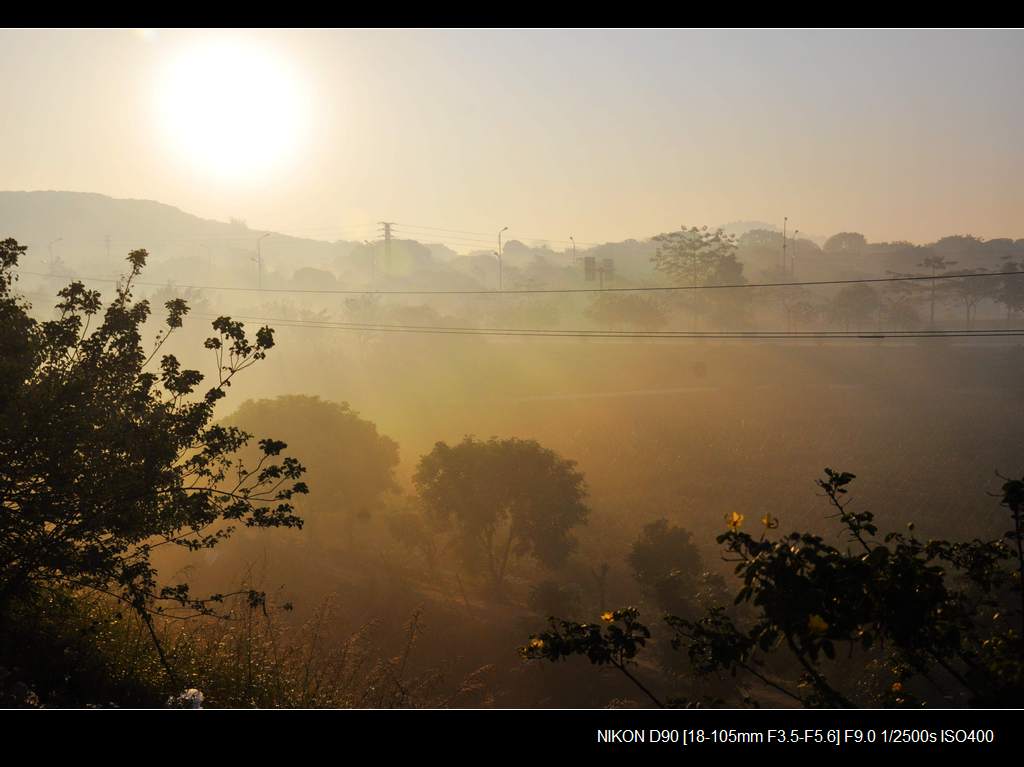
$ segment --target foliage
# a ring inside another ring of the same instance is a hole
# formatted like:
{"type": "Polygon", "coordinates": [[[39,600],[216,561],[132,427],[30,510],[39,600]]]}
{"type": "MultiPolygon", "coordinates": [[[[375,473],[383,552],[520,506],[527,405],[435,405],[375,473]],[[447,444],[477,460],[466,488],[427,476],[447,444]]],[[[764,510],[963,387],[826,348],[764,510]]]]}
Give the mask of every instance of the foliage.
{"type": "Polygon", "coordinates": [[[929,269],[932,275],[941,274],[950,267],[956,265],[958,262],[950,260],[941,255],[935,254],[931,254],[924,257],[918,266],[929,269]]]}
{"type": "Polygon", "coordinates": [[[273,433],[292,445],[300,444],[308,457],[304,462],[307,480],[317,488],[316,494],[303,504],[307,522],[323,531],[330,520],[338,519],[344,523],[350,536],[356,521],[367,519],[377,509],[383,496],[397,492],[394,472],[399,462],[398,443],[378,433],[375,423],[360,417],[347,403],[329,402],[313,396],[288,395],[242,403],[236,412],[222,422],[252,431],[273,433]]]}
{"type": "MultiPolygon", "coordinates": [[[[780,304],[786,319],[786,328],[787,332],[803,329],[817,318],[820,312],[819,307],[814,304],[811,292],[802,286],[786,286],[774,290],[772,294],[780,304]]],[[[785,274],[778,274],[777,279],[786,279],[785,274]]]]}
{"type": "Polygon", "coordinates": [[[634,676],[629,667],[638,652],[650,638],[650,632],[647,627],[639,623],[639,611],[634,608],[625,608],[615,611],[607,611],[601,615],[602,624],[578,623],[550,618],[551,630],[531,637],[527,645],[519,648],[520,655],[526,659],[563,660],[574,655],[585,655],[593,665],[609,665],[619,670],[640,687],[657,706],[662,707],[662,703],[634,676]]]}
{"type": "Polygon", "coordinates": [[[763,228],[755,228],[747,231],[738,237],[737,244],[742,251],[749,251],[762,250],[769,251],[777,257],[783,243],[783,233],[763,228]]]}
{"type": "MultiPolygon", "coordinates": [[[[133,286],[148,257],[143,249],[129,254],[130,273],[117,286],[114,300],[103,310],[100,294],[75,281],[61,291],[56,320],[37,321],[28,314],[29,307],[13,291],[15,265],[26,249],[11,238],[0,244],[0,500],[0,605],[14,598],[33,599],[54,589],[85,588],[110,594],[134,608],[148,623],[152,613],[168,611],[180,616],[210,613],[224,595],[194,598],[186,584],[161,585],[150,559],[153,551],[168,544],[193,550],[216,547],[239,524],[250,527],[301,527],[302,521],[293,511],[292,496],[308,491],[300,478],[305,469],[295,458],[282,456],[286,443],[261,439],[258,458],[249,465],[234,455],[252,439],[250,433],[213,423],[214,410],[237,374],[263,359],[274,344],[272,329],[262,326],[251,340],[241,323],[221,316],[212,323],[215,333],[204,344],[216,357],[218,380],[203,395],[195,394],[204,376],[182,366],[173,354],[159,356],[157,372],[149,369],[169,336],[182,325],[189,306],[181,299],[166,301],[166,328],[158,332],[151,352],[144,351],[142,327],[151,313],[149,302],[132,300],[133,286]]],[[[247,598],[257,604],[263,596],[253,591],[247,598]]]]}
{"type": "MultiPolygon", "coordinates": [[[[965,320],[967,329],[973,327],[978,304],[989,298],[998,298],[1001,281],[996,279],[980,278],[943,279],[940,288],[942,297],[947,301],[956,305],[962,306],[965,312],[965,320]]],[[[973,267],[971,269],[947,271],[946,276],[962,275],[987,272],[987,268],[973,267]]]]}
{"type": "MultiPolygon", "coordinates": [[[[1007,275],[1001,279],[995,291],[995,300],[1005,306],[1008,319],[1012,314],[1024,311],[1024,275],[1007,275]]],[[[1024,271],[1024,263],[1015,261],[1011,259],[1004,259],[1001,271],[1005,272],[1024,271]]]]}
{"type": "Polygon", "coordinates": [[[633,545],[627,559],[635,577],[646,597],[664,611],[676,614],[689,614],[695,611],[697,606],[694,601],[698,590],[697,584],[703,569],[703,564],[690,532],[678,526],[670,525],[666,519],[660,519],[645,526],[639,538],[633,545]]]}
{"type": "MultiPolygon", "coordinates": [[[[928,270],[933,277],[943,273],[951,267],[957,264],[957,261],[948,260],[942,255],[931,253],[929,248],[929,255],[925,256],[917,265],[928,270]]],[[[936,280],[931,280],[929,286],[930,323],[934,326],[935,316],[935,308],[937,295],[936,284],[936,280]]]]}
{"type": "Polygon", "coordinates": [[[598,323],[612,330],[619,330],[625,326],[644,331],[656,331],[664,327],[667,322],[667,318],[662,308],[654,301],[636,294],[617,294],[599,293],[586,311],[586,315],[598,323]]]}
{"type": "Polygon", "coordinates": [[[570,530],[586,520],[589,511],[584,502],[586,492],[583,476],[575,468],[575,462],[561,457],[531,440],[492,438],[486,443],[467,436],[459,445],[451,446],[439,441],[430,453],[421,458],[414,479],[419,496],[429,517],[452,530],[465,563],[472,565],[485,563],[492,585],[500,592],[511,558],[530,555],[542,564],[552,567],[560,565],[577,544],[570,530]]]}
{"type": "Polygon", "coordinates": [[[387,515],[386,524],[391,535],[404,549],[421,555],[431,574],[436,571],[441,546],[438,537],[438,531],[430,519],[422,514],[419,509],[409,508],[399,508],[387,515]]]}
{"type": "MultiPolygon", "coordinates": [[[[664,618],[675,633],[674,645],[686,652],[696,671],[746,673],[779,693],[806,706],[848,707],[865,703],[900,706],[927,705],[935,695],[943,706],[950,697],[973,706],[1016,706],[1024,689],[1024,646],[1021,639],[1021,621],[1024,617],[1024,480],[1005,480],[1002,504],[1010,510],[1014,528],[1001,540],[958,542],[917,539],[911,524],[907,533],[890,533],[880,541],[872,513],[850,511],[847,494],[854,475],[827,469],[819,485],[848,541],[845,549],[837,548],[818,535],[797,532],[770,538],[779,521],[767,514],[762,520],[764,531],[759,537],[740,531],[744,515],[732,513],[728,530],[719,537],[742,585],[734,602],[747,608],[749,619],[741,622],[718,606],[696,620],[672,614],[664,618]],[[864,668],[884,668],[883,685],[870,690],[844,689],[835,680],[847,672],[859,647],[864,668]],[[796,684],[787,678],[794,662],[800,675],[796,684]],[[789,661],[769,666],[780,654],[789,661]]],[[[606,650],[590,627],[562,622],[560,630],[531,639],[527,657],[557,658],[606,650]]],[[[632,611],[629,626],[631,634],[648,635],[632,611]]]]}
{"type": "Polygon", "coordinates": [[[832,254],[848,254],[859,255],[863,252],[867,245],[867,241],[863,234],[852,232],[843,232],[831,236],[824,244],[823,248],[824,252],[832,254]]]}
{"type": "Polygon", "coordinates": [[[954,235],[942,237],[930,246],[936,253],[941,254],[964,256],[971,256],[979,254],[982,250],[983,240],[975,235],[966,234],[962,235],[954,235]]]}
{"type": "MultiPolygon", "coordinates": [[[[916,281],[897,281],[886,283],[880,292],[879,300],[888,326],[900,329],[915,329],[921,325],[921,319],[915,305],[921,291],[921,287],[916,281]]],[[[910,277],[914,275],[904,273],[888,271],[888,276],[896,278],[910,277]]]]}
{"type": "Polygon", "coordinates": [[[305,621],[294,620],[287,606],[269,602],[253,606],[243,594],[225,599],[222,617],[202,616],[185,623],[156,617],[153,624],[176,677],[167,674],[143,619],[104,594],[55,591],[42,603],[15,606],[16,623],[0,634],[0,705],[55,708],[177,707],[248,708],[432,707],[463,704],[480,697],[481,686],[472,674],[460,684],[449,685],[448,670],[440,667],[419,668],[417,656],[425,630],[417,614],[395,632],[378,622],[368,622],[353,630],[341,626],[333,600],[324,600],[305,621]],[[16,659],[18,667],[3,664],[7,659],[16,659]]]}
{"type": "Polygon", "coordinates": [[[556,580],[550,579],[545,579],[531,587],[527,601],[528,607],[535,612],[544,616],[560,615],[565,616],[574,616],[579,609],[582,596],[579,588],[572,585],[564,585],[556,580]]]}
{"type": "Polygon", "coordinates": [[[832,310],[835,317],[843,326],[845,330],[849,330],[852,324],[856,329],[863,329],[877,313],[881,305],[878,291],[870,285],[864,284],[845,285],[839,290],[833,301],[832,310]]]}
{"type": "Polygon", "coordinates": [[[737,244],[735,238],[720,229],[711,231],[706,226],[685,228],[653,237],[658,246],[652,261],[655,268],[669,276],[675,283],[694,286],[736,284],[742,282],[742,265],[736,259],[737,244]]]}

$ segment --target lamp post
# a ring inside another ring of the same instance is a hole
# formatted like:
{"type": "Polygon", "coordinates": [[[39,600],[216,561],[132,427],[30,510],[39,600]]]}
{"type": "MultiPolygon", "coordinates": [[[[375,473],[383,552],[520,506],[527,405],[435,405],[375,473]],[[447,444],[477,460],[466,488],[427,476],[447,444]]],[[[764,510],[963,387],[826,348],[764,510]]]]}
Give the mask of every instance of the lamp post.
{"type": "Polygon", "coordinates": [[[795,280],[795,264],[797,252],[797,238],[799,233],[799,229],[795,229],[793,235],[792,242],[791,269],[791,275],[795,280]]]}
{"type": "Polygon", "coordinates": [[[502,288],[502,233],[510,227],[506,226],[498,232],[498,249],[497,254],[499,270],[499,292],[502,288]]]}
{"type": "Polygon", "coordinates": [[[781,271],[784,275],[787,261],[786,256],[786,251],[787,247],[786,243],[787,235],[787,229],[788,217],[784,217],[784,223],[782,247],[782,256],[781,271]]]}
{"type": "Polygon", "coordinates": [[[570,240],[572,244],[572,262],[575,267],[577,262],[576,251],[576,246],[574,236],[570,234],[570,240]]]}

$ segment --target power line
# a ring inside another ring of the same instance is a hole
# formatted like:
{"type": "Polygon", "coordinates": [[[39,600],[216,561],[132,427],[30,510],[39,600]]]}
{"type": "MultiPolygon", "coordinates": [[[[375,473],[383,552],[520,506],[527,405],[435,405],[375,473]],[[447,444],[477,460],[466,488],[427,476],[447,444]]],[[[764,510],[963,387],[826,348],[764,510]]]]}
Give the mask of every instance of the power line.
{"type": "MultiPolygon", "coordinates": [[[[968,329],[907,331],[891,330],[874,332],[840,331],[619,331],[564,329],[482,328],[459,326],[394,325],[386,324],[276,318],[246,315],[230,315],[237,319],[275,323],[283,327],[306,327],[364,332],[392,332],[422,334],[537,337],[676,339],[761,340],[826,340],[833,339],[872,340],[892,338],[991,338],[1024,336],[1024,328],[996,330],[972,330],[968,329]]],[[[213,320],[216,315],[198,315],[213,320]]]]}
{"type": "MultiPolygon", "coordinates": [[[[805,336],[864,336],[865,331],[783,331],[779,330],[765,331],[687,331],[679,330],[657,331],[632,331],[538,328],[495,328],[471,326],[449,326],[373,323],[369,322],[349,322],[329,320],[306,320],[294,318],[273,318],[244,315],[233,315],[239,318],[259,321],[307,323],[331,326],[378,329],[428,330],[533,333],[570,333],[575,335],[592,334],[606,336],[644,334],[654,336],[718,337],[723,336],[752,336],[763,335],[771,337],[782,335],[798,337],[805,336]]],[[[1024,333],[1024,328],[1001,329],[905,330],[870,331],[871,334],[879,333],[889,336],[911,335],[932,336],[954,333],[965,335],[1003,335],[1024,333]]]]}
{"type": "MultiPolygon", "coordinates": [[[[949,338],[1010,338],[1024,336],[1024,328],[981,330],[962,329],[905,331],[895,330],[865,332],[854,331],[626,331],[562,329],[495,328],[464,326],[436,326],[368,323],[262,317],[249,315],[236,315],[239,319],[276,323],[284,327],[306,327],[364,332],[390,332],[424,334],[572,338],[766,340],[863,340],[949,338]]],[[[937,279],[1024,274],[1024,270],[1004,273],[989,273],[913,278],[881,278],[857,280],[851,282],[893,281],[911,279],[937,279]]],[[[321,291],[268,289],[263,292],[294,292],[309,293],[332,292],[376,294],[376,291],[321,291]]],[[[197,286],[169,286],[164,284],[138,282],[134,284],[161,287],[176,287],[186,289],[208,289],[197,286]]],[[[24,273],[43,277],[62,277],[58,275],[29,272],[24,273]]],[[[253,291],[259,288],[212,288],[216,289],[253,291]]],[[[118,282],[118,280],[95,278],[82,278],[102,282],[118,282]]],[[[563,291],[519,291],[524,292],[567,292],[563,291]]],[[[197,315],[213,319],[215,315],[197,315]]],[[[831,282],[801,284],[836,284],[831,282]]],[[[486,291],[468,291],[472,293],[483,293],[486,291]]],[[[443,291],[447,293],[466,291],[443,291]]]]}
{"type": "MultiPolygon", "coordinates": [[[[424,226],[400,222],[396,222],[396,225],[404,228],[421,230],[445,232],[457,234],[467,234],[488,236],[492,233],[476,231],[444,229],[435,227],[424,226]]],[[[569,244],[571,240],[525,235],[517,235],[515,239],[523,240],[553,242],[569,244]]],[[[577,244],[596,246],[603,245],[608,243],[587,242],[576,240],[577,244]]]]}
{"type": "Polygon", "coordinates": [[[428,241],[424,244],[429,244],[429,238],[433,238],[434,242],[465,244],[469,245],[478,243],[484,246],[490,245],[493,249],[493,241],[489,240],[456,236],[440,236],[432,233],[426,234],[415,230],[411,230],[404,226],[396,225],[400,234],[405,234],[414,238],[423,238],[428,241]]]}
{"type": "Polygon", "coordinates": [[[442,232],[446,233],[478,235],[485,236],[489,236],[490,232],[486,232],[463,230],[456,230],[413,224],[405,222],[395,222],[396,225],[405,228],[442,232]]]}
{"type": "MultiPolygon", "coordinates": [[[[400,290],[267,288],[261,291],[257,288],[238,286],[220,286],[159,283],[136,281],[135,285],[151,287],[175,287],[181,289],[244,292],[345,295],[497,295],[551,294],[674,291],[724,290],[729,289],[797,287],[900,282],[1018,276],[1024,274],[1024,269],[1004,272],[987,272],[925,276],[903,276],[793,282],[751,283],[716,285],[687,285],[593,288],[555,288],[513,289],[501,291],[483,289],[467,290],[400,290]]],[[[115,283],[119,280],[109,278],[87,277],[77,277],[21,270],[21,274],[50,278],[77,279],[94,282],[115,283]]]]}

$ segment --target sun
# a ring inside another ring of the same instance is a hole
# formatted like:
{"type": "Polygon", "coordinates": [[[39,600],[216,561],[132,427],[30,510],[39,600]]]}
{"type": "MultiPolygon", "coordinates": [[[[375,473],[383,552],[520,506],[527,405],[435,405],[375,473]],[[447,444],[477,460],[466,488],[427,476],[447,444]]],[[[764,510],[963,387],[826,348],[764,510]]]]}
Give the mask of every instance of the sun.
{"type": "Polygon", "coordinates": [[[226,180],[245,180],[264,176],[294,159],[308,132],[308,114],[305,84],[283,57],[252,43],[237,41],[205,42],[181,51],[166,63],[157,87],[157,113],[161,132],[172,150],[197,170],[226,180]]]}

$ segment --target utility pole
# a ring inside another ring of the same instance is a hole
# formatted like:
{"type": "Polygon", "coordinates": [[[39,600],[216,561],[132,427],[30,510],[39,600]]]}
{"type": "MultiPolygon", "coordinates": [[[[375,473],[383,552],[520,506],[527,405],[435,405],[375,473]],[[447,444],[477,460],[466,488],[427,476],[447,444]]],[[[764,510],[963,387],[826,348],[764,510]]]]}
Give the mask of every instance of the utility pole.
{"type": "Polygon", "coordinates": [[[510,227],[506,226],[498,232],[498,249],[497,253],[499,270],[498,277],[498,288],[500,292],[502,289],[502,271],[503,273],[502,264],[502,233],[510,227]]]}
{"type": "Polygon", "coordinates": [[[391,227],[395,225],[394,222],[388,222],[383,221],[378,222],[383,228],[383,234],[385,241],[385,271],[390,273],[391,269],[391,238],[392,236],[391,227]]]}
{"type": "Polygon", "coordinates": [[[577,264],[576,247],[575,241],[573,235],[570,235],[570,240],[572,244],[572,262],[575,267],[576,262],[577,264]]]}
{"type": "Polygon", "coordinates": [[[270,231],[258,237],[257,240],[257,257],[256,257],[258,272],[258,289],[262,291],[262,268],[261,245],[261,241],[272,234],[270,231]]]}
{"type": "Polygon", "coordinates": [[[795,229],[793,237],[793,251],[791,257],[791,277],[795,278],[795,264],[797,252],[797,237],[799,233],[799,229],[795,229]]]}

